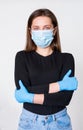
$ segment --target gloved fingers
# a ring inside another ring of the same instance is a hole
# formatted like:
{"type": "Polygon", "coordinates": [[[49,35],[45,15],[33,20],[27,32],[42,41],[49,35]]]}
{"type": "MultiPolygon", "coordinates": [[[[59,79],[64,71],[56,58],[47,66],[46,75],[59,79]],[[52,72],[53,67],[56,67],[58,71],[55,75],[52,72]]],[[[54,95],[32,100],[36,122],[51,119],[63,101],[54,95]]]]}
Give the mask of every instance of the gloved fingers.
{"type": "Polygon", "coordinates": [[[24,85],[20,79],[19,82],[20,90],[22,90],[27,91],[24,85]]]}
{"type": "Polygon", "coordinates": [[[21,100],[20,94],[22,94],[18,91],[21,91],[16,89],[14,95],[16,100],[20,103],[22,103],[21,100]]]}
{"type": "Polygon", "coordinates": [[[78,81],[75,76],[74,78],[75,90],[78,88],[78,81]]]}
{"type": "Polygon", "coordinates": [[[70,70],[72,69],[68,70],[68,71],[64,77],[64,78],[69,77],[72,71],[70,70]]]}
{"type": "Polygon", "coordinates": [[[69,77],[70,83],[71,81],[71,86],[72,90],[76,90],[78,86],[78,79],[77,81],[76,77],[69,77]]]}
{"type": "Polygon", "coordinates": [[[19,95],[21,93],[21,89],[17,90],[16,88],[15,91],[15,95],[19,95]]]}
{"type": "Polygon", "coordinates": [[[76,77],[74,75],[73,77],[69,77],[66,79],[70,79],[68,80],[73,81],[78,82],[76,77]]]}
{"type": "Polygon", "coordinates": [[[21,80],[19,80],[19,85],[22,89],[24,86],[21,80]]]}

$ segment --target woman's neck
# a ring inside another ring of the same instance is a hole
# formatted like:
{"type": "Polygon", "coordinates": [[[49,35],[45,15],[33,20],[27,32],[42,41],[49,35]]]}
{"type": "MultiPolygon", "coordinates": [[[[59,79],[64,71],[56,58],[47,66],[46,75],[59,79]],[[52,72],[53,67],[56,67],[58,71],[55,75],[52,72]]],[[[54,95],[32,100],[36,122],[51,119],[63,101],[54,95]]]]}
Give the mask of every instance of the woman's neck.
{"type": "Polygon", "coordinates": [[[52,54],[53,50],[52,51],[51,47],[43,48],[37,47],[36,52],[43,56],[47,56],[52,54]]]}

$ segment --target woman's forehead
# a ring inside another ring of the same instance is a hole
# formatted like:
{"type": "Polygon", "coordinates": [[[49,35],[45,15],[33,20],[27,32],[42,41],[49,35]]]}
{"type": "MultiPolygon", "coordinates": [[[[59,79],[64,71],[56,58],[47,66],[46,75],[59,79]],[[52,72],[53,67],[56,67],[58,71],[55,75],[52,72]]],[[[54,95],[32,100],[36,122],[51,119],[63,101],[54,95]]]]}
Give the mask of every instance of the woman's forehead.
{"type": "Polygon", "coordinates": [[[33,26],[36,25],[34,26],[47,25],[51,25],[52,23],[51,18],[50,18],[46,16],[39,16],[35,18],[34,18],[32,22],[32,26],[33,26]]]}

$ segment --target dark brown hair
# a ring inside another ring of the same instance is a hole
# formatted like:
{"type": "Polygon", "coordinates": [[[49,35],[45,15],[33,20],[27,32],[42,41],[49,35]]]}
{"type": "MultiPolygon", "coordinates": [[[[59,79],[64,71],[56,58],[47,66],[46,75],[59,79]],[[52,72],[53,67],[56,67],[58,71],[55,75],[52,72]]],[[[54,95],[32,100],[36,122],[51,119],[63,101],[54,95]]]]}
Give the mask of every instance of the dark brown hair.
{"type": "Polygon", "coordinates": [[[52,42],[50,46],[52,49],[52,50],[56,50],[55,49],[61,52],[61,47],[60,42],[59,31],[57,19],[55,15],[48,9],[38,9],[34,11],[30,16],[28,20],[27,26],[26,41],[26,45],[25,50],[29,52],[29,51],[36,50],[36,46],[32,40],[31,37],[30,29],[33,21],[34,19],[40,16],[45,16],[50,18],[52,22],[53,26],[53,27],[57,27],[57,31],[52,42]]]}

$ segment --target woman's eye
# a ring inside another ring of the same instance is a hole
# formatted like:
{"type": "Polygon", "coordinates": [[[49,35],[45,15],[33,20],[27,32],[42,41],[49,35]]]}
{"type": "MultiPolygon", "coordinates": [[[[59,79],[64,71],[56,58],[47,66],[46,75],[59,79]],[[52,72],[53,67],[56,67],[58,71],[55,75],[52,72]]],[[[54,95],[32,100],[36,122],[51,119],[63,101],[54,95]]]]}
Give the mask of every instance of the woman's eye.
{"type": "Polygon", "coordinates": [[[53,27],[49,26],[40,27],[36,26],[35,26],[31,28],[33,29],[31,30],[36,30],[34,31],[39,30],[49,30],[53,27]]]}
{"type": "Polygon", "coordinates": [[[48,27],[48,26],[43,29],[45,30],[50,30],[51,28],[52,27],[48,27]]]}
{"type": "Polygon", "coordinates": [[[47,27],[44,29],[48,30],[51,28],[47,27]]]}
{"type": "Polygon", "coordinates": [[[33,29],[31,30],[39,30],[39,27],[35,26],[31,28],[33,29]]]}
{"type": "Polygon", "coordinates": [[[33,28],[33,30],[39,30],[39,28],[33,28]]]}

